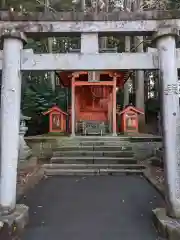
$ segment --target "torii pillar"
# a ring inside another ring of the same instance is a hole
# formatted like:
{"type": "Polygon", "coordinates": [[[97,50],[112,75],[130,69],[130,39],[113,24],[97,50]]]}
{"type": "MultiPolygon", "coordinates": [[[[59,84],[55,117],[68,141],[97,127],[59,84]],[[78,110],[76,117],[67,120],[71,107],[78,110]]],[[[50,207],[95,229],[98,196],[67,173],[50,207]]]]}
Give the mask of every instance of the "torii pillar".
{"type": "Polygon", "coordinates": [[[8,221],[10,225],[13,221],[18,223],[19,219],[22,227],[27,223],[26,220],[28,213],[28,207],[21,205],[16,205],[16,195],[17,175],[17,171],[19,148],[19,138],[20,116],[21,90],[21,52],[23,48],[23,43],[25,42],[25,38],[23,33],[12,30],[11,32],[9,31],[2,33],[3,41],[3,58],[2,75],[1,98],[1,111],[0,115],[1,117],[0,150],[1,148],[0,155],[1,163],[0,169],[1,173],[0,190],[0,221],[8,221]],[[8,219],[14,220],[9,222],[8,219]]]}
{"type": "MultiPolygon", "coordinates": [[[[153,41],[156,45],[159,55],[158,57],[160,73],[160,84],[162,99],[163,134],[163,138],[165,169],[166,191],[167,215],[173,218],[180,218],[180,109],[179,105],[178,84],[177,66],[176,51],[176,38],[179,30],[173,27],[164,26],[164,27],[159,29],[155,35],[153,41]]],[[[163,209],[154,210],[156,216],[161,218],[163,209]]],[[[166,211],[164,211],[165,216],[166,215],[166,211]]]]}

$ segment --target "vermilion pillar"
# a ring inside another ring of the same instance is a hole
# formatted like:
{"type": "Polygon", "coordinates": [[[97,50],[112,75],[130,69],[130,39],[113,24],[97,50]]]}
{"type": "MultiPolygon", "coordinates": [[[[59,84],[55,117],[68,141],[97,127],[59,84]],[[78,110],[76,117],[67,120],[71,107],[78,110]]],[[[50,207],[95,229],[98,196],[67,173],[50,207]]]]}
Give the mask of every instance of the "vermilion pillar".
{"type": "Polygon", "coordinates": [[[75,79],[76,78],[72,77],[71,87],[72,86],[71,92],[72,90],[71,95],[71,136],[74,137],[75,135],[75,79]]]}
{"type": "Polygon", "coordinates": [[[116,121],[116,76],[114,76],[113,79],[113,97],[112,101],[113,99],[112,106],[113,104],[112,108],[113,107],[112,111],[113,117],[113,124],[112,122],[113,126],[113,130],[112,128],[113,132],[113,136],[117,136],[117,133],[116,128],[117,128],[116,124],[117,126],[116,121]]]}

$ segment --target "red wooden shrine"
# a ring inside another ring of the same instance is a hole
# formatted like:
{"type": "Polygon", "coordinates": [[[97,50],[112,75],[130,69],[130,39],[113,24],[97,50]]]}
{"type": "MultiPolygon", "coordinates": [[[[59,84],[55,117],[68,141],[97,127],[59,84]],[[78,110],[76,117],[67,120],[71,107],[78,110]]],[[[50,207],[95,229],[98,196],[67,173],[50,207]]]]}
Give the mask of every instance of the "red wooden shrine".
{"type": "Polygon", "coordinates": [[[137,133],[138,131],[138,115],[140,114],[144,114],[143,112],[132,106],[129,106],[127,107],[122,111],[118,114],[121,118],[121,130],[122,132],[131,133],[137,133]]]}
{"type": "Polygon", "coordinates": [[[47,111],[42,114],[45,115],[49,115],[49,132],[66,132],[66,125],[67,113],[66,113],[59,108],[60,107],[55,106],[51,108],[47,111]]]}
{"type": "Polygon", "coordinates": [[[112,71],[98,72],[99,79],[96,81],[89,81],[88,76],[88,72],[61,72],[59,73],[61,81],[61,84],[65,87],[71,88],[71,96],[73,100],[71,102],[71,107],[69,111],[69,120],[70,132],[72,132],[73,127],[77,133],[77,124],[81,122],[100,122],[109,124],[111,127],[110,132],[116,132],[116,94],[117,88],[123,88],[124,82],[124,77],[125,73],[112,71]],[[72,118],[74,122],[72,125],[72,118]],[[73,109],[73,114],[71,113],[73,109]]]}

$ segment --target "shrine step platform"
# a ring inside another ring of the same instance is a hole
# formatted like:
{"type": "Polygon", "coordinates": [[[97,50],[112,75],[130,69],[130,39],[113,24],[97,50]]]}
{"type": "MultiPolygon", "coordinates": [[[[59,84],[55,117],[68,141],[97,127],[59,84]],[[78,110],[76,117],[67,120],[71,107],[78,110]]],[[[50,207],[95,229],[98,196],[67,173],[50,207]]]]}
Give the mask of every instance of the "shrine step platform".
{"type": "Polygon", "coordinates": [[[142,174],[145,168],[145,166],[141,164],[44,164],[44,172],[46,176],[53,175],[111,175],[132,174],[142,174]]]}
{"type": "Polygon", "coordinates": [[[131,157],[106,157],[84,156],[75,156],[71,157],[67,156],[62,156],[64,157],[52,157],[51,162],[52,163],[67,163],[71,164],[84,163],[96,163],[98,164],[103,163],[101,164],[105,163],[109,164],[113,163],[124,164],[133,164],[137,162],[137,160],[135,158],[131,157]]]}
{"type": "Polygon", "coordinates": [[[101,157],[120,157],[124,158],[127,157],[129,158],[134,157],[134,153],[131,151],[116,151],[111,149],[111,151],[107,150],[104,147],[103,150],[98,150],[98,147],[97,149],[87,150],[89,151],[81,149],[68,151],[58,151],[53,153],[53,159],[55,158],[67,156],[69,157],[78,156],[101,157]]]}
{"type": "Polygon", "coordinates": [[[61,146],[92,146],[118,146],[119,148],[127,146],[129,142],[127,139],[127,141],[119,140],[118,138],[108,139],[100,139],[88,138],[87,140],[85,136],[84,139],[70,139],[63,142],[62,142],[61,146]]]}
{"type": "Polygon", "coordinates": [[[130,146],[123,147],[115,146],[97,146],[99,145],[93,146],[94,145],[90,146],[85,146],[81,145],[83,146],[61,146],[55,149],[57,150],[53,153],[53,156],[59,156],[65,152],[83,151],[84,151],[84,152],[96,150],[97,152],[104,151],[111,152],[113,151],[118,152],[118,151],[126,153],[127,152],[132,151],[132,147],[130,146]]]}
{"type": "Polygon", "coordinates": [[[101,138],[95,137],[79,137],[70,139],[61,144],[59,147],[54,150],[52,157],[49,164],[44,165],[46,174],[49,175],[97,175],[116,174],[120,174],[125,173],[129,174],[133,173],[140,174],[143,172],[144,168],[143,164],[138,164],[138,160],[135,156],[132,146],[130,145],[128,141],[123,141],[118,138],[112,137],[105,137],[101,138]]]}

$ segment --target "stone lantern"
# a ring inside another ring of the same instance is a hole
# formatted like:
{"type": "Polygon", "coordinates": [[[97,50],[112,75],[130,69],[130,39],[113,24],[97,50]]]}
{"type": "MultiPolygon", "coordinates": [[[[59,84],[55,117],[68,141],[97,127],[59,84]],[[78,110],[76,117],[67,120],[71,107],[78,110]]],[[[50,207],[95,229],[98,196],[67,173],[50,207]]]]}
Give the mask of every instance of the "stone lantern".
{"type": "Polygon", "coordinates": [[[19,161],[23,161],[30,157],[32,155],[32,151],[31,150],[27,145],[24,139],[24,135],[25,135],[28,129],[28,127],[26,125],[26,121],[30,120],[32,118],[30,117],[24,116],[21,112],[20,119],[20,123],[19,140],[19,161]]]}

